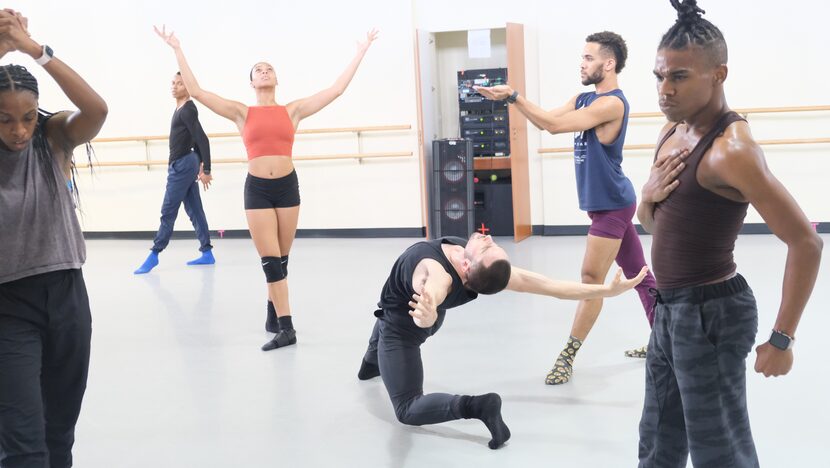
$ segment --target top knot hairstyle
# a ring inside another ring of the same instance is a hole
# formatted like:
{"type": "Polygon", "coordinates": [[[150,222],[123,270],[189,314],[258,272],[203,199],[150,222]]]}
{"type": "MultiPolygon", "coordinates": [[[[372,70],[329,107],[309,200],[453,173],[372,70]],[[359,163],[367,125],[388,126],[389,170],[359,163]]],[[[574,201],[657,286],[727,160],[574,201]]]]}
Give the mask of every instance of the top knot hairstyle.
{"type": "Polygon", "coordinates": [[[671,5],[677,10],[678,18],[673,26],[662,37],[658,50],[662,49],[681,50],[693,46],[699,47],[705,51],[711,65],[716,66],[727,63],[728,56],[727,47],[723,34],[718,27],[701,16],[706,12],[697,5],[697,0],[670,0],[671,5]]]}
{"type": "Polygon", "coordinates": [[[627,57],[627,47],[623,38],[614,32],[606,31],[601,32],[592,34],[586,37],[586,42],[600,44],[601,50],[614,56],[616,63],[615,72],[619,74],[624,67],[627,57]]]}
{"type": "MultiPolygon", "coordinates": [[[[46,136],[45,124],[54,114],[38,108],[37,122],[32,139],[33,151],[52,193],[57,196],[57,183],[54,177],[50,177],[53,170],[54,158],[46,136]]],[[[7,92],[18,92],[25,91],[33,93],[37,100],[39,96],[38,81],[24,66],[9,64],[0,67],[0,93],[7,92]]],[[[79,204],[79,194],[75,177],[76,171],[74,157],[70,160],[71,168],[71,189],[77,206],[79,204]]],[[[86,147],[91,169],[92,169],[92,146],[87,142],[86,147]]],[[[72,148],[64,148],[67,154],[72,158],[72,148]]]]}

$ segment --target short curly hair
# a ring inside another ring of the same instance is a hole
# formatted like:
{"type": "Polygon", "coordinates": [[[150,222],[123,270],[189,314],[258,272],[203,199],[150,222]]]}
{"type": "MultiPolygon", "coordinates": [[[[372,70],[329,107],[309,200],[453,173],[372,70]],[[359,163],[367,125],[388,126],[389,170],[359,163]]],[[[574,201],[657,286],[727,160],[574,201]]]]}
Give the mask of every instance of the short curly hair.
{"type": "Polygon", "coordinates": [[[607,31],[597,32],[586,37],[586,42],[591,43],[597,43],[601,45],[601,50],[607,53],[613,54],[616,61],[615,73],[620,73],[624,67],[627,57],[627,48],[625,40],[619,35],[613,32],[607,31]]]}

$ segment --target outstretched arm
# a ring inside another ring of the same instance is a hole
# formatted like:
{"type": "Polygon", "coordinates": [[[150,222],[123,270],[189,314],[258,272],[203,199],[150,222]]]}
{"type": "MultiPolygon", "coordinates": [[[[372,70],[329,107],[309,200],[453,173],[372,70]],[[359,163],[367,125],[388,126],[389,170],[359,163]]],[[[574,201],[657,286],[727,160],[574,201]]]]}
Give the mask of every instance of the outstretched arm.
{"type": "Polygon", "coordinates": [[[355,56],[333,85],[311,96],[293,101],[286,106],[289,114],[296,128],[300,121],[318,112],[344,93],[356,72],[362,60],[372,43],[377,37],[378,31],[373,29],[366,34],[366,40],[358,44],[358,50],[355,56]]]}
{"type": "MultiPolygon", "coordinates": [[[[77,111],[57,114],[47,122],[47,133],[51,146],[68,160],[71,155],[71,149],[94,138],[100,130],[108,113],[108,108],[105,102],[80,75],[57,57],[54,57],[43,67],[56,82],[64,93],[77,108],[77,111]]],[[[0,41],[5,52],[15,50],[25,53],[35,59],[42,58],[43,46],[30,37],[27,30],[29,20],[13,10],[0,10],[0,41]]]]}
{"type": "MultiPolygon", "coordinates": [[[[546,111],[523,96],[519,95],[514,105],[516,109],[524,115],[538,128],[555,134],[584,131],[588,130],[623,117],[625,108],[621,100],[613,96],[602,96],[589,106],[575,110],[576,96],[560,108],[546,111]]],[[[479,92],[486,97],[493,100],[504,100],[513,94],[514,90],[508,84],[491,87],[473,87],[479,92]]]]}
{"type": "Polygon", "coordinates": [[[180,41],[175,37],[174,32],[167,32],[164,25],[160,31],[155,25],[154,30],[160,38],[166,42],[174,50],[181,75],[186,88],[191,97],[203,104],[215,113],[232,121],[240,128],[244,125],[244,121],[247,114],[247,107],[241,103],[223,98],[211,92],[205,90],[201,88],[188,64],[180,45],[180,41]]]}
{"type": "Polygon", "coordinates": [[[636,277],[629,279],[623,279],[622,270],[618,270],[614,279],[610,284],[606,285],[587,284],[574,282],[553,280],[540,274],[512,266],[511,275],[507,286],[508,290],[555,297],[560,299],[577,300],[616,296],[638,285],[647,274],[648,269],[645,265],[636,277]]]}

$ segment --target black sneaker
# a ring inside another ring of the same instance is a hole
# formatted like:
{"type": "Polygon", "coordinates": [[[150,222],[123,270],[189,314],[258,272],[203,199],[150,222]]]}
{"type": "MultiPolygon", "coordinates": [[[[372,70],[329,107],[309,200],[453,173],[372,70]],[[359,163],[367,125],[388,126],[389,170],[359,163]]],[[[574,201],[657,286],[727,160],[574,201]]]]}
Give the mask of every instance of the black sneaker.
{"type": "Polygon", "coordinates": [[[275,335],[273,339],[263,345],[261,349],[264,351],[267,351],[287,346],[297,344],[296,331],[293,329],[289,329],[287,330],[281,330],[275,335]]]}

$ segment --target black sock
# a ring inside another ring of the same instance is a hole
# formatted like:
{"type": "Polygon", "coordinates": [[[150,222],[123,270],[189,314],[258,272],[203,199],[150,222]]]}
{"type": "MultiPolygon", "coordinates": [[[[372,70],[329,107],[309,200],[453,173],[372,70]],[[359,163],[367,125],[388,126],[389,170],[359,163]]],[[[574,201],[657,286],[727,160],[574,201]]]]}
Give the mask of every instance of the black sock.
{"type": "Polygon", "coordinates": [[[486,425],[491,434],[492,438],[488,444],[489,448],[496,449],[503,445],[511,436],[510,431],[504,422],[501,415],[501,399],[499,395],[495,393],[488,393],[488,394],[477,396],[463,396],[460,405],[460,412],[462,417],[466,419],[474,418],[479,419],[486,425]]]}
{"type": "Polygon", "coordinates": [[[292,317],[289,315],[285,315],[287,316],[281,316],[277,318],[280,330],[289,330],[293,329],[292,317]]]}
{"type": "Polygon", "coordinates": [[[275,307],[272,301],[268,299],[267,304],[267,314],[266,323],[265,327],[267,331],[275,333],[279,332],[279,326],[275,307]]]}
{"type": "Polygon", "coordinates": [[[288,277],[288,269],[287,269],[289,257],[290,256],[286,255],[280,257],[280,261],[281,263],[282,269],[286,278],[288,277]]]}
{"type": "Polygon", "coordinates": [[[371,379],[380,375],[380,371],[377,364],[370,363],[363,359],[358,373],[358,378],[361,380],[367,380],[371,379]]]}

